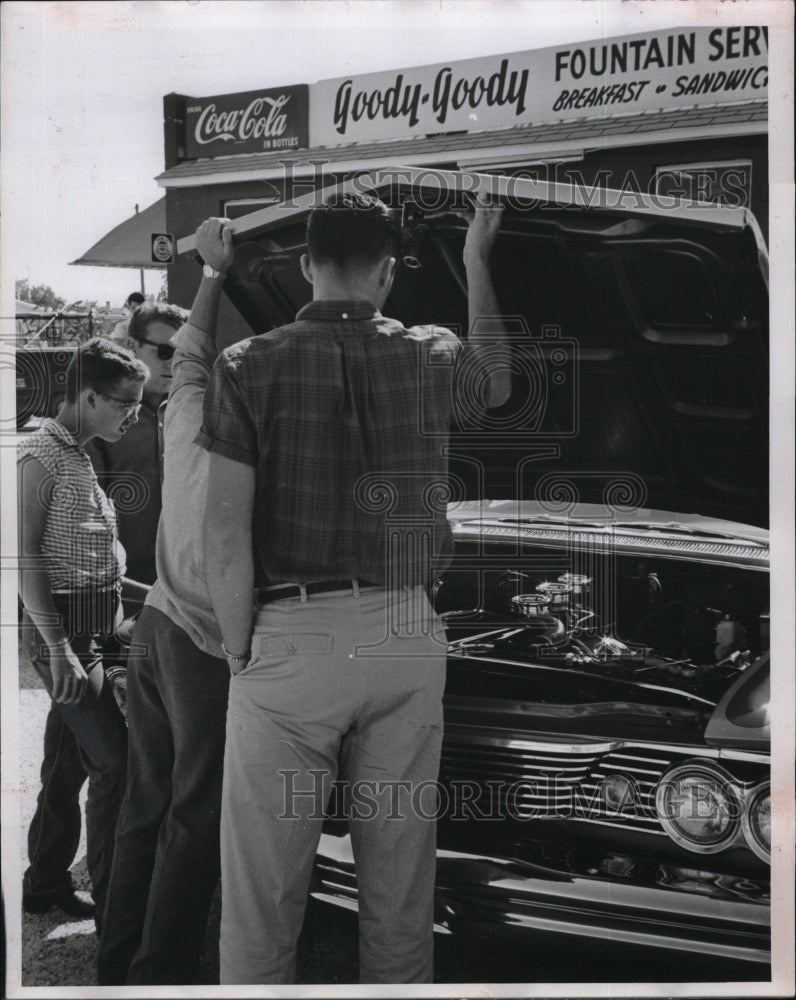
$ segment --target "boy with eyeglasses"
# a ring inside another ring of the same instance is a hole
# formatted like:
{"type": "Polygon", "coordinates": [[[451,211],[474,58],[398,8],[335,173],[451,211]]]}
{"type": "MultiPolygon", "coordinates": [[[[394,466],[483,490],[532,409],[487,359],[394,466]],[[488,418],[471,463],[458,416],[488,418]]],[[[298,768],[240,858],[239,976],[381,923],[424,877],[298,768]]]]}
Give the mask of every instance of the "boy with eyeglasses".
{"type": "Polygon", "coordinates": [[[86,806],[87,862],[97,913],[101,913],[110,872],[116,820],[125,784],[127,739],[124,721],[103,670],[98,641],[114,629],[126,554],[119,543],[113,506],[99,484],[84,446],[94,437],[116,443],[135,425],[148,369],[127,351],[107,340],[95,339],[79,347],[66,372],[66,401],[56,418],[45,420],[37,431],[22,438],[18,446],[19,588],[22,606],[22,645],[53,700],[45,726],[42,786],[28,836],[29,866],[24,876],[23,907],[27,913],[43,913],[56,906],[73,916],[94,916],[94,905],[75,894],[70,871],[79,842],[81,821],[79,793],[88,776],[89,788],[86,806]]]}
{"type": "Polygon", "coordinates": [[[120,441],[112,443],[97,441],[88,450],[99,480],[116,505],[120,538],[127,552],[128,576],[149,586],[156,580],[155,545],[162,503],[163,457],[163,405],[169,393],[174,348],[169,341],[185,320],[185,312],[178,307],[164,303],[144,303],[135,309],[129,322],[128,343],[136,357],[146,365],[150,373],[145,385],[137,422],[120,441]]]}

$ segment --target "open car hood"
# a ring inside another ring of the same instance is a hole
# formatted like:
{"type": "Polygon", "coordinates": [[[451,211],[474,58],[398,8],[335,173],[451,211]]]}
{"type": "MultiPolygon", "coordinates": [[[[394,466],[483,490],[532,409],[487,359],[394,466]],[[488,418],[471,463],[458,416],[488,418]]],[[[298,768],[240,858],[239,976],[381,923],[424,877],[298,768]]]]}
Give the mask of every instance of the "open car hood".
{"type": "Polygon", "coordinates": [[[769,533],[767,529],[693,514],[675,515],[671,512],[606,504],[562,504],[507,500],[503,501],[467,501],[449,504],[447,514],[455,537],[499,541],[510,537],[536,547],[571,551],[578,548],[593,549],[598,544],[616,554],[681,561],[696,561],[705,564],[751,569],[768,574],[770,562],[769,533]]]}
{"type": "MultiPolygon", "coordinates": [[[[433,322],[467,335],[467,299],[462,254],[469,197],[480,189],[507,205],[492,261],[496,290],[512,338],[513,388],[509,402],[478,421],[461,408],[450,441],[453,500],[485,498],[546,499],[603,504],[618,494],[625,507],[661,509],[766,526],[768,517],[768,309],[765,247],[754,217],[747,211],[624,192],[536,182],[525,179],[397,167],[358,177],[337,187],[372,191],[401,210],[411,241],[384,312],[409,325],[433,322]]],[[[236,256],[224,289],[256,334],[290,321],[312,295],[299,270],[307,213],[326,193],[320,192],[234,220],[236,256]]],[[[194,248],[191,238],[179,242],[181,253],[194,248]]]]}

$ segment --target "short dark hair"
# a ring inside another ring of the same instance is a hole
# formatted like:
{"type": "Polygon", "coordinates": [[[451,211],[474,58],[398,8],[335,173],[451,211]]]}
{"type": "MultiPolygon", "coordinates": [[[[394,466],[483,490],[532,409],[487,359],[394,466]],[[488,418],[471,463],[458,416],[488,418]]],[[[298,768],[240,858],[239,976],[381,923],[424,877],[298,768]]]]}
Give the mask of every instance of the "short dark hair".
{"type": "Polygon", "coordinates": [[[146,301],[144,295],[139,292],[133,291],[128,297],[125,303],[125,305],[134,307],[144,303],[146,301]]]}
{"type": "Polygon", "coordinates": [[[171,326],[175,331],[181,327],[185,321],[187,316],[186,311],[177,306],[166,303],[146,303],[137,307],[131,316],[128,327],[128,336],[140,342],[145,338],[148,327],[155,322],[162,322],[171,326]]]}
{"type": "Polygon", "coordinates": [[[324,204],[312,210],[307,222],[307,244],[310,257],[314,262],[329,262],[344,266],[351,264],[357,265],[374,263],[388,256],[400,259],[403,245],[403,233],[399,218],[393,210],[374,196],[363,193],[337,193],[328,198],[324,204]]]}
{"type": "Polygon", "coordinates": [[[103,338],[94,338],[78,346],[66,370],[66,400],[74,404],[83,390],[90,388],[100,393],[110,393],[123,378],[143,383],[149,378],[149,370],[147,366],[119,344],[103,338]]]}

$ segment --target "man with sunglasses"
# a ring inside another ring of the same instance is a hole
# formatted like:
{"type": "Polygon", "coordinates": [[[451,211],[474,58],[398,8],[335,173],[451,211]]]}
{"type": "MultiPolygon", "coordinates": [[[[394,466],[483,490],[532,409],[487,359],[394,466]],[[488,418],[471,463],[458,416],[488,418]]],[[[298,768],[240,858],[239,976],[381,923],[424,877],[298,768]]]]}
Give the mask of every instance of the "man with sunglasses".
{"type": "Polygon", "coordinates": [[[100,482],[116,504],[120,538],[127,552],[129,577],[149,586],[156,580],[155,545],[162,502],[163,406],[170,389],[174,348],[169,342],[184,320],[184,311],[175,306],[163,303],[144,303],[136,308],[131,317],[128,330],[128,344],[137,358],[149,367],[150,375],[146,382],[137,422],[118,443],[95,441],[88,450],[100,482]]]}

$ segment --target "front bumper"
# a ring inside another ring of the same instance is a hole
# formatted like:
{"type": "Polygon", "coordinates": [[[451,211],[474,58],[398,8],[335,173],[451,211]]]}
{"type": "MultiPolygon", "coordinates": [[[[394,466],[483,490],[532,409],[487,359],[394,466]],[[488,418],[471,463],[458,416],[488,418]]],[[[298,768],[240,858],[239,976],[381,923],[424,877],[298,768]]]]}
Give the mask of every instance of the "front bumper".
{"type": "MultiPolygon", "coordinates": [[[[770,963],[770,916],[767,884],[753,879],[664,864],[654,864],[607,852],[591,855],[586,865],[563,850],[560,859],[546,859],[545,863],[472,853],[465,850],[438,849],[434,924],[436,932],[501,936],[515,932],[550,932],[657,949],[675,950],[758,963],[770,963]]],[[[358,894],[349,836],[323,833],[319,847],[312,893],[316,899],[354,910],[358,894]]]]}

